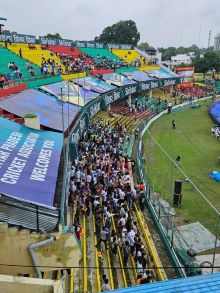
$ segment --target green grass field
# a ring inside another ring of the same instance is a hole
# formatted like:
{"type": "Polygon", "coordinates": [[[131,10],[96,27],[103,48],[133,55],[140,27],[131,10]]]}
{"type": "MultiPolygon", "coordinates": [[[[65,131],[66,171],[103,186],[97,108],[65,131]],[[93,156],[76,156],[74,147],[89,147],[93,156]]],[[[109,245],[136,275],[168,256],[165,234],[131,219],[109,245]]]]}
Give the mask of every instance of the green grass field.
{"type": "MultiPolygon", "coordinates": [[[[200,102],[201,108],[192,109],[188,107],[181,110],[177,110],[169,114],[164,115],[152,124],[149,130],[151,134],[175,161],[177,155],[181,155],[181,168],[201,191],[218,210],[220,210],[220,184],[209,177],[209,173],[214,170],[220,171],[220,164],[218,159],[220,156],[220,141],[213,137],[210,130],[213,125],[213,123],[208,114],[209,107],[212,101],[200,102]],[[176,122],[176,129],[173,131],[171,122],[174,118],[176,122]]],[[[217,224],[217,214],[210,208],[206,202],[190,183],[184,181],[185,177],[180,172],[150,137],[146,133],[143,139],[144,147],[145,169],[151,184],[156,192],[160,192],[163,198],[172,204],[174,185],[175,179],[183,179],[183,195],[182,206],[175,209],[177,214],[175,222],[179,225],[198,221],[211,231],[214,232],[217,224]]]]}

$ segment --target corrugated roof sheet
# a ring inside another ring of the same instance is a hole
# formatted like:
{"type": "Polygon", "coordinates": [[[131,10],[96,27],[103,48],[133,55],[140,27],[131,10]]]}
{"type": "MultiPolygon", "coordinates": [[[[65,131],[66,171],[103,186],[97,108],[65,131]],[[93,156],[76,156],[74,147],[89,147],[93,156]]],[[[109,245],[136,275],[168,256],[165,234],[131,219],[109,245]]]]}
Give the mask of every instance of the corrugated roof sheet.
{"type": "Polygon", "coordinates": [[[220,292],[220,273],[213,273],[215,274],[208,275],[204,275],[192,277],[184,278],[173,280],[164,281],[152,283],[144,285],[137,286],[133,286],[125,289],[126,288],[116,290],[113,292],[122,293],[127,293],[131,292],[146,293],[144,292],[151,293],[155,292],[159,293],[163,292],[170,293],[178,292],[179,293],[181,292],[188,293],[214,292],[220,292]]]}

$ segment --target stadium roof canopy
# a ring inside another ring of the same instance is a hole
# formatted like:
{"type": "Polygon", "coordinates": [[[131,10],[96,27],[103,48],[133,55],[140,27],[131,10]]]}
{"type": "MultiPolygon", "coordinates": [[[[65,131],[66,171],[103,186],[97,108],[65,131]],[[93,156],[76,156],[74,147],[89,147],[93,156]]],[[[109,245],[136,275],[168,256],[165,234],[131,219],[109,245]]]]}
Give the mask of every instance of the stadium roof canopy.
{"type": "Polygon", "coordinates": [[[137,293],[165,293],[163,292],[170,293],[179,292],[186,293],[195,292],[193,293],[210,292],[220,292],[220,273],[214,273],[214,274],[191,277],[173,280],[164,281],[160,282],[156,282],[144,285],[134,286],[125,289],[119,289],[112,292],[119,293],[130,293],[128,292],[137,293]]]}

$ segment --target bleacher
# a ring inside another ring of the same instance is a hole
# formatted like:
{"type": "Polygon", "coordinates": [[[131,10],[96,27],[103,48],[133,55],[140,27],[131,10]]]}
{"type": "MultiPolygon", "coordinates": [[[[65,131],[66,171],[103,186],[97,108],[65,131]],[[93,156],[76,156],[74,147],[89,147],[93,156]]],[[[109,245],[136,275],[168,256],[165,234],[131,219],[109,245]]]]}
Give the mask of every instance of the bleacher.
{"type": "Polygon", "coordinates": [[[138,69],[134,67],[121,67],[123,68],[118,68],[114,71],[117,73],[130,72],[136,71],[138,69]]]}
{"type": "Polygon", "coordinates": [[[166,105],[165,101],[158,98],[151,98],[147,96],[140,96],[137,98],[132,100],[132,104],[136,104],[139,108],[143,103],[147,103],[147,108],[152,111],[156,113],[160,113],[162,111],[166,108],[166,105]]]}
{"type": "Polygon", "coordinates": [[[126,62],[130,64],[132,62],[137,59],[142,59],[141,55],[134,50],[127,50],[113,49],[112,52],[120,58],[125,60],[126,62]]]}
{"type": "Polygon", "coordinates": [[[108,50],[107,49],[93,48],[80,48],[80,49],[83,53],[87,54],[92,57],[96,59],[97,60],[101,59],[99,58],[101,57],[105,57],[109,59],[116,60],[114,61],[119,61],[120,59],[119,57],[112,53],[108,50]]]}
{"type": "MultiPolygon", "coordinates": [[[[14,62],[15,64],[19,69],[21,74],[22,74],[22,78],[30,78],[31,76],[26,66],[26,60],[23,58],[21,58],[7,49],[1,46],[0,47],[0,74],[3,74],[9,77],[9,79],[13,80],[17,78],[14,75],[12,70],[8,68],[8,63],[10,62],[14,62]]],[[[37,66],[33,64],[31,64],[35,72],[35,76],[40,75],[40,68],[37,66]]]]}
{"type": "Polygon", "coordinates": [[[73,58],[77,58],[78,56],[82,54],[76,47],[64,46],[48,46],[48,50],[54,53],[55,54],[57,54],[64,55],[64,54],[68,56],[72,56],[73,58]]]}
{"type": "Polygon", "coordinates": [[[124,104],[126,103],[123,101],[117,101],[117,102],[111,105],[112,112],[118,114],[126,116],[124,117],[129,117],[131,118],[140,120],[147,119],[152,116],[153,112],[151,109],[147,109],[147,110],[140,113],[140,112],[135,113],[131,112],[129,106],[124,104]]]}
{"type": "Polygon", "coordinates": [[[19,50],[21,47],[22,53],[22,57],[30,61],[39,66],[41,66],[42,60],[42,55],[46,60],[51,59],[53,59],[57,65],[62,67],[63,70],[64,68],[61,63],[59,57],[58,58],[55,54],[51,55],[51,53],[49,50],[45,49],[41,49],[41,45],[35,44],[36,49],[29,49],[27,44],[15,44],[13,43],[12,45],[8,45],[8,48],[13,52],[18,55],[19,55],[19,50]]]}

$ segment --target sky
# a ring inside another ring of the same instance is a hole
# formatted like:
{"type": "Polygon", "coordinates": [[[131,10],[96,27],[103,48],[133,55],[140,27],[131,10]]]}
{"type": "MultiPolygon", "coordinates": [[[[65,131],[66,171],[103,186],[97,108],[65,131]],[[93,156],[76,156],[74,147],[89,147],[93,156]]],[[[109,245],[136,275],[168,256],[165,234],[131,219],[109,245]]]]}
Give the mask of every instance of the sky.
{"type": "Polygon", "coordinates": [[[73,40],[91,40],[100,35],[103,29],[121,20],[134,20],[140,33],[141,37],[140,42],[147,42],[154,47],[183,46],[188,46],[195,44],[201,47],[207,47],[209,31],[212,30],[211,41],[210,45],[213,45],[214,37],[220,30],[220,23],[219,18],[220,4],[220,0],[92,0],[7,0],[0,0],[0,17],[8,18],[4,28],[18,32],[16,33],[31,34],[37,36],[43,36],[48,33],[59,33],[63,38],[73,40]]]}

